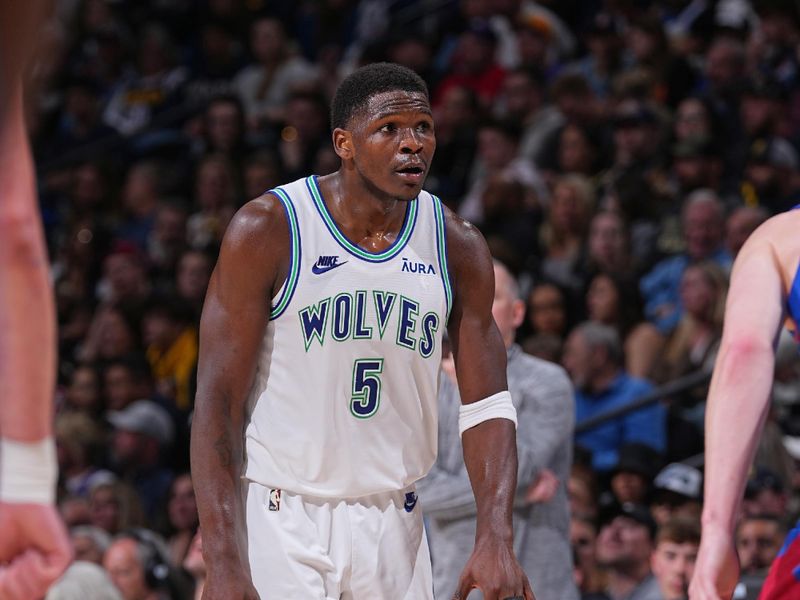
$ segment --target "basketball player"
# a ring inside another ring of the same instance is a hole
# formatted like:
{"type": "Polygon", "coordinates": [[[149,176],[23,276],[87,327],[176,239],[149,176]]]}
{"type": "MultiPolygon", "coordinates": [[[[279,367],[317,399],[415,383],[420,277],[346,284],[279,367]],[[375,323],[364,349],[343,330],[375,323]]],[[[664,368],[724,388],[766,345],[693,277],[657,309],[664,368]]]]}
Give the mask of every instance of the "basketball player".
{"type": "Polygon", "coordinates": [[[192,436],[192,459],[208,573],[204,599],[258,598],[423,600],[433,598],[429,554],[413,484],[431,468],[436,450],[437,379],[443,330],[448,327],[464,406],[460,414],[464,453],[477,502],[478,520],[475,548],[458,582],[459,598],[478,587],[489,600],[534,598],[512,549],[511,510],[516,476],[515,415],[506,384],[504,346],[491,314],[494,291],[492,260],[480,234],[421,189],[436,146],[427,88],[418,75],[400,66],[382,63],[360,68],[341,83],[332,102],[333,144],[342,166],[332,175],[302,179],[271,191],[241,208],[228,229],[209,288],[202,317],[198,389],[192,436]]]}
{"type": "MultiPolygon", "coordinates": [[[[774,347],[776,338],[785,321],[797,336],[800,316],[800,211],[795,210],[774,216],[758,228],[745,243],[734,264],[725,315],[723,336],[709,393],[706,420],[706,464],[705,497],[701,545],[689,594],[692,600],[730,600],[739,577],[739,565],[734,546],[733,535],[747,475],[769,405],[774,365],[774,347]]],[[[794,543],[773,565],[760,598],[766,600],[800,597],[800,585],[791,572],[800,564],[800,548],[794,543]]]]}
{"type": "Polygon", "coordinates": [[[71,550],[65,530],[53,505],[57,472],[52,428],[53,396],[55,372],[55,313],[52,293],[48,281],[48,264],[36,202],[33,163],[24,123],[22,76],[43,11],[43,3],[30,0],[26,2],[0,2],[0,204],[0,378],[2,393],[0,400],[0,568],[0,598],[7,600],[26,600],[43,597],[50,584],[64,571],[71,558],[71,550]]]}

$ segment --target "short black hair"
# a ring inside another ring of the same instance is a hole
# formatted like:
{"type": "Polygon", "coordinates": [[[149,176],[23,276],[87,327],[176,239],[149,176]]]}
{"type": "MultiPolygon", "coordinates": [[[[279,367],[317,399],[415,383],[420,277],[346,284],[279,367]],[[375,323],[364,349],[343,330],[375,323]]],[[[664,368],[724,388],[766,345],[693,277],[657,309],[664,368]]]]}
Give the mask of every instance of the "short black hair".
{"type": "Polygon", "coordinates": [[[367,65],[358,69],[344,79],[338,87],[331,102],[331,129],[346,128],[354,114],[365,107],[371,97],[378,94],[394,91],[402,91],[420,93],[429,98],[427,85],[421,77],[412,70],[394,63],[381,62],[367,65]]]}

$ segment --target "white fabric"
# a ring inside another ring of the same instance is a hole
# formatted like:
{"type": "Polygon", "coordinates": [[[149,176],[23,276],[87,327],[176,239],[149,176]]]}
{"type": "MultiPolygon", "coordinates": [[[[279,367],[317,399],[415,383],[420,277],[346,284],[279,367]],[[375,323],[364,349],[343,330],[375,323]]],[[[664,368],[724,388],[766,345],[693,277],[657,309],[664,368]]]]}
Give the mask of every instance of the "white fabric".
{"type": "Polygon", "coordinates": [[[326,600],[433,600],[433,590],[430,557],[422,520],[422,512],[411,489],[350,500],[302,496],[281,490],[279,505],[275,491],[251,482],[247,490],[246,512],[249,565],[253,582],[261,598],[287,598],[326,600]],[[273,500],[272,507],[279,506],[278,510],[270,510],[270,494],[273,500]]]}
{"type": "Polygon", "coordinates": [[[0,437],[0,501],[10,503],[25,503],[52,504],[55,499],[55,489],[57,478],[57,466],[55,444],[52,436],[38,442],[20,442],[0,437]]]}
{"type": "Polygon", "coordinates": [[[464,431],[485,421],[496,418],[502,418],[510,420],[517,426],[517,421],[516,410],[513,404],[511,394],[506,390],[483,399],[469,404],[462,404],[459,410],[459,434],[463,435],[464,431]]]}
{"type": "MultiPolygon", "coordinates": [[[[446,326],[447,302],[438,260],[434,198],[425,192],[419,194],[414,228],[401,252],[383,262],[373,262],[352,254],[334,237],[319,212],[305,179],[280,187],[290,196],[299,223],[301,252],[299,280],[287,308],[267,326],[250,401],[252,410],[246,433],[247,478],[265,486],[307,495],[340,498],[361,496],[404,489],[425,475],[433,463],[437,447],[437,396],[442,334],[446,326]],[[358,388],[356,368],[360,361],[372,361],[381,368],[364,371],[361,382],[380,382],[380,401],[373,415],[355,417],[352,408],[355,396],[369,388],[358,388]],[[307,336],[301,312],[315,306],[319,311],[325,305],[328,316],[320,336],[307,336]],[[408,315],[413,319],[412,348],[400,344],[401,307],[411,302],[419,308],[408,315]],[[432,350],[427,357],[422,354],[423,322],[432,314],[439,324],[432,336],[432,350]],[[345,325],[350,334],[340,341],[333,338],[335,322],[345,325]],[[381,328],[377,308],[394,298],[381,328]],[[336,308],[340,299],[353,307],[349,315],[336,308]],[[359,330],[370,334],[356,335],[359,330]]],[[[286,291],[286,283],[273,300],[274,310],[286,291]]]]}

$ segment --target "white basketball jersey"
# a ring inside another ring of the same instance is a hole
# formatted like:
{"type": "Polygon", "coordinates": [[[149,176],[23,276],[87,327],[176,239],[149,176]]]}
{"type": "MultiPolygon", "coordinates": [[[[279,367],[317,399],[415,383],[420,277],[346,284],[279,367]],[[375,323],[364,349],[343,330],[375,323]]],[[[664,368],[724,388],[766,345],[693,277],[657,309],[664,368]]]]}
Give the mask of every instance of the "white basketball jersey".
{"type": "Polygon", "coordinates": [[[291,234],[291,264],[286,282],[274,299],[251,398],[252,414],[246,430],[247,478],[269,487],[286,489],[296,493],[327,497],[355,497],[403,489],[425,475],[434,462],[437,445],[437,390],[442,338],[451,305],[451,290],[447,271],[444,220],[440,201],[425,191],[407,205],[405,221],[395,243],[380,253],[370,253],[346,239],[327,210],[314,176],[272,190],[285,207],[291,234]]]}

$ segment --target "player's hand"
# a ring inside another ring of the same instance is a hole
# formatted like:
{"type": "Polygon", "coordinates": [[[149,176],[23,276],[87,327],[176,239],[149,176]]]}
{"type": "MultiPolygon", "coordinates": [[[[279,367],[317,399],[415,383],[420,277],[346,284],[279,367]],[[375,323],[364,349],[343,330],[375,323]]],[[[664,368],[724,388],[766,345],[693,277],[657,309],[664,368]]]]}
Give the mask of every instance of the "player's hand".
{"type": "MultiPolygon", "coordinates": [[[[219,566],[215,568],[209,568],[203,590],[202,600],[260,600],[259,595],[252,583],[250,576],[242,568],[231,568],[223,566],[219,566]]],[[[209,562],[205,561],[208,568],[209,562]]]]}
{"type": "Polygon", "coordinates": [[[550,501],[555,495],[558,489],[559,484],[559,480],[552,470],[547,469],[543,469],[535,480],[530,485],[527,490],[525,500],[529,503],[544,503],[550,501]]]}
{"type": "Polygon", "coordinates": [[[50,505],[29,503],[21,504],[0,502],[0,580],[0,598],[7,600],[27,600],[44,597],[51,584],[61,575],[72,560],[73,551],[61,518],[54,507],[50,505]]]}
{"type": "Polygon", "coordinates": [[[689,588],[689,600],[730,600],[739,579],[740,567],[731,536],[728,532],[712,528],[706,528],[703,532],[697,560],[695,565],[694,572],[689,588]]]}
{"type": "Polygon", "coordinates": [[[460,577],[453,600],[466,600],[470,591],[475,588],[482,590],[485,600],[504,600],[512,598],[519,600],[536,600],[527,578],[514,555],[513,550],[510,544],[491,539],[476,540],[475,548],[460,577]]]}

